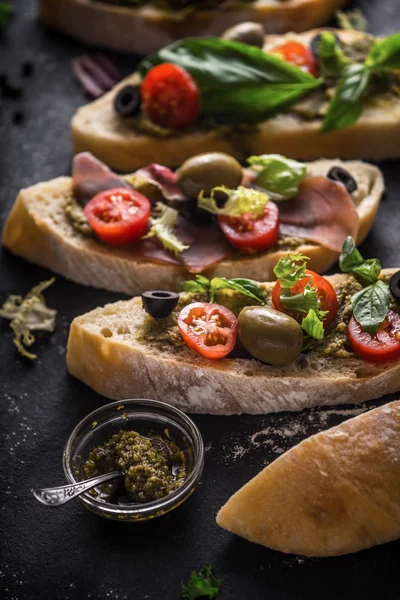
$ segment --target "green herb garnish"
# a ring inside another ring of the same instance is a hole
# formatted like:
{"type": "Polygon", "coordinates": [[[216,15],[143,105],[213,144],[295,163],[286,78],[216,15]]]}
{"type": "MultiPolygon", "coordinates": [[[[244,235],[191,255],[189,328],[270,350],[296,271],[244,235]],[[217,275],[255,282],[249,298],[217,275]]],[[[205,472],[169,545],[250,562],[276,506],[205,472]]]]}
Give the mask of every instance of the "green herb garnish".
{"type": "Polygon", "coordinates": [[[199,598],[208,598],[209,600],[213,600],[219,594],[222,583],[222,579],[216,579],[210,566],[203,566],[198,575],[194,570],[191,574],[188,585],[182,585],[181,596],[182,600],[195,600],[199,598]]]}
{"type": "Polygon", "coordinates": [[[335,35],[329,31],[323,31],[317,45],[318,62],[320,74],[324,79],[332,77],[337,77],[341,75],[344,69],[350,62],[348,58],[345,55],[335,35]]]}
{"type": "Polygon", "coordinates": [[[216,277],[210,280],[201,275],[196,275],[195,280],[190,280],[183,282],[182,287],[183,291],[194,293],[207,293],[209,296],[210,302],[215,302],[216,295],[219,290],[227,289],[235,291],[251,298],[258,303],[265,304],[265,298],[261,288],[256,281],[249,279],[241,278],[229,279],[216,277]]]}
{"type": "Polygon", "coordinates": [[[352,274],[363,283],[369,283],[369,285],[352,296],[351,302],[355,319],[361,326],[363,330],[373,335],[376,333],[378,327],[385,319],[387,315],[390,303],[390,290],[388,285],[379,279],[381,268],[380,263],[378,259],[372,259],[364,260],[361,254],[356,247],[354,240],[349,235],[343,243],[342,252],[339,258],[339,266],[343,272],[352,274]]]}
{"type": "Polygon", "coordinates": [[[146,235],[141,238],[146,239],[154,236],[158,238],[165,249],[175,254],[182,252],[190,247],[190,246],[183,244],[177,237],[174,231],[178,216],[178,211],[160,202],[156,204],[155,216],[151,217],[150,221],[151,225],[150,229],[146,235]]]}
{"type": "Polygon", "coordinates": [[[258,123],[291,106],[310,91],[321,86],[322,82],[318,79],[274,55],[267,54],[257,47],[222,39],[214,38],[191,39],[189,38],[175,43],[164,48],[142,61],[139,66],[140,75],[145,76],[150,69],[160,63],[173,63],[183,68],[191,74],[199,87],[201,94],[202,117],[214,119],[220,123],[258,123]]]}
{"type": "Polygon", "coordinates": [[[31,332],[36,330],[53,332],[55,327],[55,320],[57,311],[47,307],[43,293],[56,279],[52,278],[37,285],[23,298],[16,295],[10,295],[0,310],[0,317],[10,320],[10,326],[14,333],[14,343],[21,355],[31,360],[35,359],[36,355],[28,352],[26,348],[32,345],[35,341],[35,337],[31,332]]]}
{"type": "Polygon", "coordinates": [[[228,188],[224,186],[219,186],[212,189],[209,197],[205,197],[203,191],[199,194],[198,201],[199,208],[206,210],[211,213],[217,215],[224,215],[232,217],[239,217],[244,214],[249,213],[257,217],[263,215],[269,199],[268,195],[258,190],[241,186],[234,190],[228,188]],[[227,198],[222,209],[218,207],[215,195],[222,192],[227,198]]]}
{"type": "Polygon", "coordinates": [[[340,10],[336,11],[336,17],[338,24],[341,29],[350,30],[356,30],[362,32],[366,32],[368,23],[366,17],[360,9],[356,9],[349,11],[345,12],[340,10]]]}
{"type": "Polygon", "coordinates": [[[305,164],[285,157],[280,155],[271,154],[267,155],[252,156],[247,159],[247,162],[258,171],[257,177],[255,183],[259,187],[285,198],[292,198],[297,194],[299,185],[304,178],[306,174],[307,169],[305,164]]]}
{"type": "Polygon", "coordinates": [[[13,11],[13,9],[9,4],[8,2],[0,2],[0,32],[4,29],[8,22],[10,18],[13,11]]]}
{"type": "Polygon", "coordinates": [[[312,277],[305,285],[303,291],[297,294],[292,293],[292,287],[298,282],[307,277],[306,268],[306,262],[309,258],[301,254],[295,253],[282,257],[274,268],[274,272],[280,284],[281,290],[280,300],[283,306],[291,312],[304,313],[301,325],[306,335],[304,337],[303,350],[309,347],[315,340],[321,340],[324,336],[323,319],[328,312],[320,309],[317,286],[312,285],[312,277]]]}

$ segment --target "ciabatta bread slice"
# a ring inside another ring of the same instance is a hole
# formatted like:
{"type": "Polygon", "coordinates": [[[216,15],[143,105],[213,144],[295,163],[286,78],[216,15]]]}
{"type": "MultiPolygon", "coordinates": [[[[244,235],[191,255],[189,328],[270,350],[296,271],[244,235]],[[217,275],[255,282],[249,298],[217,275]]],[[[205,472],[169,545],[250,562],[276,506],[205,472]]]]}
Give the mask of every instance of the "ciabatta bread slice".
{"type": "MultiPolygon", "coordinates": [[[[282,113],[250,129],[228,133],[226,126],[205,130],[200,128],[194,131],[177,133],[171,136],[163,137],[138,132],[116,114],[113,108],[114,97],[122,87],[130,83],[139,83],[138,74],[134,74],[123,81],[101,98],[78,109],[72,120],[72,132],[74,152],[89,151],[114,169],[122,171],[130,171],[153,162],[175,167],[194,154],[212,151],[226,152],[242,160],[253,154],[277,153],[297,159],[312,160],[320,157],[350,159],[370,159],[379,160],[400,157],[398,140],[400,136],[400,98],[393,97],[389,102],[384,98],[379,98],[365,106],[359,119],[351,126],[326,134],[320,134],[321,119],[305,120],[292,112],[282,113]]],[[[300,34],[290,33],[284,36],[266,36],[264,49],[267,50],[287,40],[298,40],[307,44],[320,30],[315,30],[300,34]]],[[[356,40],[366,35],[356,31],[338,31],[344,41],[356,40]]]]}
{"type": "Polygon", "coordinates": [[[231,497],[218,513],[217,522],[220,526],[251,541],[283,552],[311,556],[335,556],[358,551],[400,538],[400,401],[395,401],[351,419],[333,428],[310,437],[279,457],[231,497]]]}
{"type": "MultiPolygon", "coordinates": [[[[133,295],[149,289],[164,289],[179,290],[182,281],[191,277],[184,267],[153,262],[136,256],[129,250],[102,244],[75,231],[65,214],[63,207],[72,193],[72,180],[66,176],[44,183],[40,183],[21,191],[7,220],[2,239],[2,244],[15,254],[49,269],[77,283],[133,295]]],[[[342,166],[352,173],[359,187],[353,196],[359,216],[358,244],[366,237],[373,223],[384,189],[384,183],[381,171],[372,165],[358,161],[346,163],[322,160],[307,164],[308,174],[313,175],[326,175],[333,165],[342,166]]],[[[205,276],[242,277],[273,280],[273,269],[280,257],[288,252],[283,250],[263,252],[253,256],[241,256],[224,260],[206,271],[205,276]]],[[[326,271],[337,259],[337,253],[322,246],[305,242],[297,250],[310,257],[309,268],[320,273],[326,271]]]]}
{"type": "Polygon", "coordinates": [[[87,44],[104,47],[119,51],[144,55],[154,52],[176,40],[190,36],[210,36],[221,35],[226,28],[245,21],[253,21],[263,24],[267,33],[282,33],[289,30],[302,31],[324,24],[329,21],[335,11],[345,5],[348,0],[256,0],[239,6],[219,7],[213,10],[196,10],[183,16],[183,12],[158,8],[150,3],[138,7],[117,5],[93,0],[39,0],[40,15],[48,27],[72,36],[87,44]]]}
{"type": "MultiPolygon", "coordinates": [[[[75,319],[71,326],[67,351],[67,363],[69,372],[105,397],[116,400],[134,397],[145,397],[162,400],[190,413],[231,414],[247,413],[258,414],[281,411],[294,411],[316,406],[361,402],[400,390],[400,361],[374,366],[358,358],[335,358],[315,352],[304,353],[297,361],[279,368],[251,359],[224,359],[216,362],[205,359],[183,346],[178,349],[167,343],[162,349],[156,344],[150,342],[141,333],[147,317],[141,306],[141,298],[135,298],[128,301],[122,301],[99,308],[75,319]]],[[[346,281],[347,275],[337,274],[327,278],[335,287],[346,281]]],[[[274,284],[269,283],[266,290],[271,291],[274,284]]]]}

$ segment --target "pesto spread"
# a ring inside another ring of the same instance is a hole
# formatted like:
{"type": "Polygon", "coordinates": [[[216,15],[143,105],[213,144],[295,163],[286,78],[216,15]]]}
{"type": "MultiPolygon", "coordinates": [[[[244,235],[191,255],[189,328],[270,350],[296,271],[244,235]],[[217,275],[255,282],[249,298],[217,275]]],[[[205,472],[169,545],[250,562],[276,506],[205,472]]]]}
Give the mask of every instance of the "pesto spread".
{"type": "Polygon", "coordinates": [[[67,200],[64,206],[64,212],[68,220],[76,232],[81,234],[86,237],[90,237],[93,236],[93,231],[88,222],[84,214],[83,209],[79,203],[72,197],[67,200]]]}
{"type": "Polygon", "coordinates": [[[85,475],[89,478],[116,470],[120,470],[124,475],[124,486],[128,495],[135,502],[142,503],[151,502],[162,498],[176,490],[182,485],[188,475],[185,454],[171,439],[157,435],[142,436],[138,432],[121,430],[102,445],[91,450],[84,466],[85,475]]]}

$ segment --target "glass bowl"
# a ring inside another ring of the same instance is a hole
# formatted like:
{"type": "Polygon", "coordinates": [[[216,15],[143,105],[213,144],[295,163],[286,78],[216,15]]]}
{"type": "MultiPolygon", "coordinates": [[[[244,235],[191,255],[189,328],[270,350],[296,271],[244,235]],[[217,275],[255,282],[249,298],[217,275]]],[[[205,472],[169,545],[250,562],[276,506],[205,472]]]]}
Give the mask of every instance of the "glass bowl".
{"type": "Polygon", "coordinates": [[[204,464],[204,447],[201,435],[193,421],[180,410],[163,402],[147,399],[130,399],[108,404],[90,413],[74,428],[67,441],[63,454],[63,469],[69,483],[74,483],[86,478],[83,469],[90,449],[102,444],[118,431],[132,429],[144,435],[150,432],[161,433],[167,428],[171,437],[186,454],[189,474],[182,486],[170,494],[158,500],[146,503],[120,506],[116,501],[112,502],[104,495],[104,487],[83,493],[79,498],[86,508],[99,515],[111,519],[131,521],[142,521],[160,516],[172,510],[184,502],[196,488],[202,473],[204,464]]]}

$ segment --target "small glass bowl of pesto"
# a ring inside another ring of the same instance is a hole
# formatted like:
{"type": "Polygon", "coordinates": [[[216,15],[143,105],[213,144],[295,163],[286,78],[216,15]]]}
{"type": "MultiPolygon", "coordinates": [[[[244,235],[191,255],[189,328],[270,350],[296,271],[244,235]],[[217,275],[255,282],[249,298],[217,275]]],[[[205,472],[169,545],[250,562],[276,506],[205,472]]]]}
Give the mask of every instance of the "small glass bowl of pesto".
{"type": "Polygon", "coordinates": [[[112,519],[130,521],[142,521],[160,516],[172,510],[184,502],[196,488],[202,474],[204,463],[204,446],[200,432],[192,420],[181,411],[163,402],[147,399],[130,399],[119,402],[114,402],[98,409],[86,416],[74,429],[68,439],[63,454],[63,467],[68,482],[73,483],[114,470],[121,470],[121,477],[81,494],[80,499],[86,508],[101,516],[112,519]]]}

